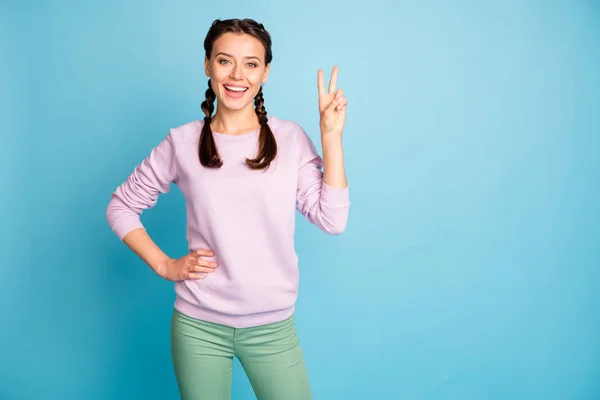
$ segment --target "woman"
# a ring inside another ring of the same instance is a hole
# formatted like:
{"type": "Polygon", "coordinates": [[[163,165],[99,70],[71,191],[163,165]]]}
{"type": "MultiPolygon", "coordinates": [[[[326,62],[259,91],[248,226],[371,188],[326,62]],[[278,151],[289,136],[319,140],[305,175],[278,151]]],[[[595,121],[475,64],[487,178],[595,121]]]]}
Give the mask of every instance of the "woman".
{"type": "Polygon", "coordinates": [[[337,68],[333,69],[328,92],[324,86],[323,71],[318,71],[320,124],[323,159],[319,156],[312,141],[297,123],[267,115],[261,86],[267,81],[272,58],[270,34],[253,19],[214,21],[205,39],[205,72],[209,80],[202,108],[206,116],[203,121],[193,121],[173,129],[113,193],[107,209],[107,220],[118,237],[162,278],[174,282],[176,295],[171,328],[171,345],[173,365],[182,399],[230,399],[233,356],[239,359],[259,399],[310,399],[311,395],[306,367],[294,323],[294,306],[297,296],[299,275],[294,245],[295,208],[325,233],[340,234],[345,230],[349,208],[349,197],[343,162],[342,137],[347,102],[341,89],[336,90],[337,68]],[[186,200],[187,236],[190,253],[180,258],[169,258],[150,238],[140,220],[140,213],[155,204],[159,195],[169,191],[171,183],[177,184],[186,200]],[[218,108],[213,116],[215,99],[218,108]]]}

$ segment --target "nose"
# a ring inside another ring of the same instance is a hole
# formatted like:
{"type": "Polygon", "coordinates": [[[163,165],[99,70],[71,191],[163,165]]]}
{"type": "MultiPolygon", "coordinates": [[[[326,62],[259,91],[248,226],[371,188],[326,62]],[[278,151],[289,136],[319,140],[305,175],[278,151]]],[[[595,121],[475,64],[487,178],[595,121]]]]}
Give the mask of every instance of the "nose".
{"type": "Polygon", "coordinates": [[[237,80],[241,80],[243,77],[243,73],[242,75],[243,70],[242,69],[242,65],[238,63],[232,69],[231,74],[231,78],[237,80]]]}

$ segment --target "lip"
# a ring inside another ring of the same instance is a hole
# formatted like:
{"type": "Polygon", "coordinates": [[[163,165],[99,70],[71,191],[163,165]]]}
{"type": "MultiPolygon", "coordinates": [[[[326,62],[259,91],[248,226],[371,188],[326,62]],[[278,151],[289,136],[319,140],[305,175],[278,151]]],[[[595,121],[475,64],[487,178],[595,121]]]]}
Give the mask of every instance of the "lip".
{"type": "Polygon", "coordinates": [[[224,83],[223,86],[230,86],[235,87],[248,89],[249,87],[242,85],[230,83],[224,83]]]}

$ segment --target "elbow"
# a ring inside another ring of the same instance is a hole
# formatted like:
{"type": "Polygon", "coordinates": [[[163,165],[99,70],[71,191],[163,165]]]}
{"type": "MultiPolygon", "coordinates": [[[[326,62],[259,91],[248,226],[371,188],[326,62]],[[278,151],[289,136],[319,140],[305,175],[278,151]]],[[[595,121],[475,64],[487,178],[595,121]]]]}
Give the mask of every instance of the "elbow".
{"type": "Polygon", "coordinates": [[[324,232],[331,235],[340,235],[346,231],[347,223],[347,219],[344,219],[344,220],[329,224],[323,224],[321,228],[323,232],[324,232]]]}
{"type": "Polygon", "coordinates": [[[105,211],[105,218],[109,226],[112,228],[115,224],[119,214],[123,212],[123,205],[118,203],[117,198],[113,195],[107,205],[105,211]]]}
{"type": "Polygon", "coordinates": [[[106,210],[106,219],[110,228],[122,242],[127,234],[135,229],[144,228],[140,218],[140,215],[131,209],[117,205],[109,205],[106,210]]]}
{"type": "Polygon", "coordinates": [[[324,233],[332,235],[339,235],[345,232],[347,225],[349,214],[349,207],[333,207],[327,206],[320,202],[316,202],[315,205],[299,207],[298,209],[308,220],[310,222],[318,227],[324,233]]]}
{"type": "Polygon", "coordinates": [[[348,208],[343,208],[326,209],[320,209],[318,214],[313,219],[322,231],[330,235],[340,235],[346,231],[348,220],[348,208]]]}
{"type": "Polygon", "coordinates": [[[333,235],[340,235],[344,233],[346,229],[346,228],[345,224],[344,226],[339,226],[333,227],[327,231],[328,234],[333,235]]]}
{"type": "Polygon", "coordinates": [[[114,211],[115,213],[114,206],[112,199],[108,204],[105,210],[105,219],[109,226],[111,226],[114,218],[114,211]]]}
{"type": "Polygon", "coordinates": [[[134,228],[140,226],[140,211],[123,202],[119,197],[113,195],[107,205],[105,211],[105,218],[108,225],[114,233],[122,239],[125,233],[134,228]]]}
{"type": "Polygon", "coordinates": [[[116,231],[117,222],[122,215],[122,214],[117,206],[111,201],[106,208],[105,213],[105,219],[108,226],[113,232],[117,232],[116,231]]]}

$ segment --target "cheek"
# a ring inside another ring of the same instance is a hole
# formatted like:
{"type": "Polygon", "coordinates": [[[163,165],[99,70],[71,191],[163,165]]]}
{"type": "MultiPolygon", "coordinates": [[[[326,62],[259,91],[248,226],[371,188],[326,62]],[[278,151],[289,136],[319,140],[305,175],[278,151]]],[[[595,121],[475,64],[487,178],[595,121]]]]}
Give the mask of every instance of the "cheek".
{"type": "Polygon", "coordinates": [[[216,65],[212,67],[210,71],[210,75],[211,79],[215,82],[219,82],[228,77],[229,73],[227,69],[220,65],[216,65]]]}
{"type": "Polygon", "coordinates": [[[261,70],[253,70],[247,73],[247,75],[248,79],[252,82],[260,85],[262,82],[265,72],[261,70]]]}

